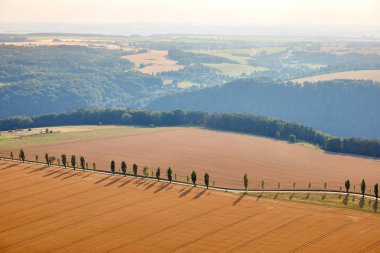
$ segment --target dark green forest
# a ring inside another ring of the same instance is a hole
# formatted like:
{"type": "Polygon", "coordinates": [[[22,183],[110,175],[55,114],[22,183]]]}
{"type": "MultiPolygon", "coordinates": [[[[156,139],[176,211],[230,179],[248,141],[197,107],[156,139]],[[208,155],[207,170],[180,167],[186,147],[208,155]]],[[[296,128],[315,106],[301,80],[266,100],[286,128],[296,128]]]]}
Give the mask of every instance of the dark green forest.
{"type": "Polygon", "coordinates": [[[61,112],[78,108],[97,108],[116,107],[139,106],[145,99],[154,97],[166,92],[167,88],[163,86],[160,78],[131,71],[133,65],[128,61],[120,58],[125,52],[76,46],[32,47],[0,46],[0,118],[17,115],[35,115],[47,113],[61,112]]]}
{"type": "Polygon", "coordinates": [[[150,110],[171,110],[178,109],[195,111],[248,113],[278,118],[311,126],[333,135],[347,137],[380,138],[380,84],[371,81],[353,80],[340,80],[320,82],[314,84],[306,83],[302,86],[288,82],[277,82],[263,78],[261,79],[243,79],[232,82],[226,85],[161,97],[149,104],[146,108],[150,110]]]}
{"type": "Polygon", "coordinates": [[[324,133],[316,129],[295,123],[261,116],[237,113],[224,113],[188,112],[177,110],[165,112],[138,110],[129,109],[125,110],[117,109],[107,109],[103,110],[80,110],[58,114],[53,114],[30,117],[26,116],[20,117],[14,117],[0,121],[0,130],[5,130],[35,127],[70,125],[97,124],[110,124],[133,125],[153,127],[158,126],[192,126],[203,127],[209,129],[251,134],[286,140],[293,142],[297,140],[314,144],[327,151],[361,155],[376,157],[380,157],[380,140],[353,138],[338,138],[324,133]]]}

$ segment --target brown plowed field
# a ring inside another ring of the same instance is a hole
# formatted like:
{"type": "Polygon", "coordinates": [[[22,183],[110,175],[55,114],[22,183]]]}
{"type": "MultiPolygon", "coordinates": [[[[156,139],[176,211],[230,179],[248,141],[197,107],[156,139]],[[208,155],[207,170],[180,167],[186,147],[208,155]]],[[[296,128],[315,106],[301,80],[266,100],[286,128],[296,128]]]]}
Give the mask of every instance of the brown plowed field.
{"type": "Polygon", "coordinates": [[[380,252],[380,217],[376,214],[265,199],[258,199],[254,197],[214,191],[147,180],[128,178],[54,168],[38,165],[22,164],[0,161],[0,252],[239,252],[380,252]]]}
{"type": "MultiPolygon", "coordinates": [[[[198,173],[198,179],[203,180],[204,171],[210,173],[210,182],[215,181],[215,186],[243,188],[243,176],[245,172],[249,175],[251,189],[261,189],[261,180],[265,181],[266,189],[277,188],[277,182],[281,182],[282,188],[290,188],[294,180],[298,189],[307,188],[308,183],[312,182],[312,189],[322,188],[325,181],[329,189],[336,190],[342,185],[346,179],[350,179],[352,184],[356,184],[356,192],[360,189],[359,185],[362,179],[366,180],[368,187],[372,188],[374,184],[380,180],[380,160],[336,154],[328,154],[321,150],[296,144],[289,144],[283,141],[276,141],[268,138],[191,128],[155,128],[154,131],[143,131],[128,135],[51,144],[25,148],[27,159],[34,159],[35,154],[39,154],[40,161],[44,159],[45,152],[58,157],[63,153],[68,154],[68,162],[71,154],[76,154],[79,162],[79,156],[83,155],[91,166],[92,162],[96,162],[98,169],[109,170],[110,161],[115,159],[118,170],[123,159],[129,164],[127,170],[131,173],[133,163],[138,163],[141,172],[143,165],[155,169],[160,165],[163,177],[169,164],[179,180],[186,181],[185,177],[195,169],[198,173]]],[[[2,152],[3,155],[9,156],[9,152],[2,152]]],[[[18,153],[18,149],[14,149],[15,157],[18,153]]]]}

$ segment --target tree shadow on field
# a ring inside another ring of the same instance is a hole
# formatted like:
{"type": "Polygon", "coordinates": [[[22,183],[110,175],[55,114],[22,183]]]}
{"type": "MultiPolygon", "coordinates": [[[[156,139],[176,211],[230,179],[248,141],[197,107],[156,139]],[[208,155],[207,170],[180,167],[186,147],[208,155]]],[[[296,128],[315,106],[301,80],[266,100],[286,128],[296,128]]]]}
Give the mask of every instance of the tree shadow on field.
{"type": "Polygon", "coordinates": [[[374,202],[373,207],[373,209],[376,213],[378,209],[378,202],[377,198],[374,202]]]}
{"type": "Polygon", "coordinates": [[[149,184],[145,187],[144,191],[145,191],[153,187],[157,182],[157,181],[154,182],[149,184]]]}
{"type": "Polygon", "coordinates": [[[81,178],[84,179],[90,176],[91,174],[90,173],[86,173],[86,175],[81,178]]]}
{"type": "Polygon", "coordinates": [[[134,180],[132,179],[134,178],[131,178],[125,181],[120,185],[118,186],[119,188],[124,186],[134,180]]]}
{"type": "Polygon", "coordinates": [[[169,186],[169,183],[165,183],[167,184],[164,184],[156,190],[155,189],[154,193],[157,193],[163,190],[169,186]]]}
{"type": "Polygon", "coordinates": [[[119,178],[114,179],[105,185],[105,187],[111,186],[112,185],[116,183],[121,180],[121,177],[117,177],[119,178]]]}
{"type": "Polygon", "coordinates": [[[193,198],[193,199],[197,199],[201,197],[206,191],[206,189],[203,189],[203,190],[197,193],[193,198]]]}
{"type": "Polygon", "coordinates": [[[325,192],[322,196],[322,200],[324,200],[326,198],[326,194],[325,192]]]}
{"type": "Polygon", "coordinates": [[[263,194],[264,193],[259,193],[261,194],[257,195],[256,201],[258,201],[262,198],[263,194]]]}
{"type": "Polygon", "coordinates": [[[275,200],[278,198],[279,194],[278,192],[274,197],[275,200]]]}
{"type": "Polygon", "coordinates": [[[46,165],[45,166],[37,168],[31,171],[27,172],[27,174],[31,174],[32,173],[41,171],[49,167],[46,165]]]}
{"type": "Polygon", "coordinates": [[[233,206],[237,205],[245,196],[247,194],[242,194],[233,202],[233,206]]]}
{"type": "Polygon", "coordinates": [[[60,171],[58,170],[54,170],[44,175],[43,177],[48,177],[52,175],[56,174],[60,171]]]}
{"type": "Polygon", "coordinates": [[[175,186],[173,185],[172,185],[166,189],[166,191],[170,190],[175,186]]]}
{"type": "Polygon", "coordinates": [[[192,191],[193,187],[189,187],[186,191],[182,192],[179,197],[181,198],[184,197],[192,191]]]}
{"type": "Polygon", "coordinates": [[[142,179],[139,180],[141,181],[136,182],[136,185],[139,186],[145,183],[146,182],[142,179]]]}
{"type": "Polygon", "coordinates": [[[63,176],[69,173],[70,173],[70,171],[66,171],[58,175],[54,176],[54,178],[58,178],[63,176]]]}
{"type": "Polygon", "coordinates": [[[0,170],[4,170],[14,167],[18,165],[18,163],[14,163],[14,164],[9,165],[0,169],[0,170]]]}
{"type": "Polygon", "coordinates": [[[305,198],[307,201],[310,197],[310,193],[308,193],[305,197],[305,198]]]}
{"type": "Polygon", "coordinates": [[[33,166],[27,166],[23,168],[21,169],[23,170],[27,170],[33,166]]]}
{"type": "Polygon", "coordinates": [[[109,175],[109,176],[102,178],[99,180],[94,183],[97,184],[98,184],[110,178],[112,175],[109,175]]]}
{"type": "Polygon", "coordinates": [[[365,203],[365,198],[362,196],[359,202],[359,204],[358,204],[360,208],[363,208],[365,203]]]}
{"type": "Polygon", "coordinates": [[[187,190],[187,187],[182,188],[180,191],[179,189],[179,193],[183,192],[186,188],[187,190]]]}
{"type": "Polygon", "coordinates": [[[347,206],[348,204],[349,199],[349,195],[347,193],[343,199],[342,203],[347,206]]]}
{"type": "Polygon", "coordinates": [[[63,178],[60,180],[65,180],[70,178],[73,177],[77,176],[81,174],[80,172],[76,172],[78,173],[74,173],[63,178]]]}
{"type": "Polygon", "coordinates": [[[289,196],[289,200],[292,200],[294,196],[295,193],[294,192],[289,196]]]}

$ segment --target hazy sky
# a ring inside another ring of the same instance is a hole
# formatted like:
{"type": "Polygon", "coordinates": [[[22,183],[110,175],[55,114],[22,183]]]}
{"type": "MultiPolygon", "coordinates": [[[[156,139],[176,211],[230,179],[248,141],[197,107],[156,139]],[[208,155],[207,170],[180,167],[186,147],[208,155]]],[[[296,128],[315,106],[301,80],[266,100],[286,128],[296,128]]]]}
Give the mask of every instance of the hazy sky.
{"type": "Polygon", "coordinates": [[[0,22],[47,22],[70,23],[104,23],[137,22],[172,22],[179,23],[183,22],[198,23],[217,23],[266,25],[277,24],[314,24],[373,25],[380,26],[380,0],[0,0],[0,22]]]}

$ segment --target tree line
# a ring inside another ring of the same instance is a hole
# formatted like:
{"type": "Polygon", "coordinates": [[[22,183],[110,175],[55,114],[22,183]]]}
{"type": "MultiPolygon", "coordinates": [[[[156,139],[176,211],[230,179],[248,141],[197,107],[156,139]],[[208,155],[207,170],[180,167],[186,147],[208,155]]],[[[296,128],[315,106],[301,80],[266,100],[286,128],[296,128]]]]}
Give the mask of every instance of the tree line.
{"type": "Polygon", "coordinates": [[[8,130],[35,127],[70,125],[95,124],[112,124],[146,126],[152,127],[159,126],[194,126],[203,127],[209,129],[236,132],[264,136],[282,140],[287,140],[292,143],[299,141],[307,142],[318,146],[326,151],[368,156],[375,157],[380,157],[380,139],[341,138],[326,134],[316,129],[295,123],[263,116],[239,113],[212,113],[204,112],[176,110],[165,112],[129,109],[104,109],[102,110],[78,110],[64,113],[43,115],[39,116],[27,116],[13,117],[6,119],[0,121],[0,130],[8,130]]]}
{"type": "MultiPolygon", "coordinates": [[[[63,165],[65,169],[69,166],[68,163],[66,154],[61,154],[61,159],[57,159],[53,156],[49,156],[49,154],[45,152],[45,161],[47,166],[51,166],[55,160],[59,166],[63,165]]],[[[84,156],[80,156],[80,168],[84,171],[89,169],[88,164],[85,160],[84,156]]],[[[173,171],[170,165],[166,171],[166,177],[170,184],[173,180],[173,171]]],[[[246,172],[243,177],[243,185],[246,192],[248,192],[249,184],[249,178],[246,172]]],[[[120,168],[121,172],[124,176],[128,176],[127,175],[127,164],[124,160],[120,164],[120,168]]],[[[363,198],[366,192],[367,186],[364,178],[360,185],[360,190],[363,198]]],[[[154,174],[158,182],[161,178],[161,170],[159,166],[153,174],[153,170],[151,176],[152,179],[154,174]]],[[[194,187],[196,187],[197,177],[197,172],[193,170],[190,176],[194,187]]],[[[210,179],[210,175],[206,172],[204,175],[204,184],[207,189],[209,188],[210,179]]],[[[71,155],[71,166],[75,171],[78,166],[75,155],[71,155]]],[[[138,166],[135,162],[132,166],[132,174],[128,174],[129,175],[134,175],[137,179],[138,175],[138,166]]],[[[373,193],[377,201],[379,194],[379,186],[377,182],[373,187],[373,193]]],[[[110,163],[110,171],[114,176],[116,172],[116,164],[113,159],[110,163]]],[[[351,187],[351,183],[349,179],[344,182],[344,185],[347,195],[349,195],[349,191],[351,187]]],[[[25,161],[25,153],[23,149],[20,149],[19,154],[19,160],[24,163],[25,161]]],[[[149,177],[148,167],[143,167],[143,177],[149,177]]],[[[265,181],[263,180],[260,185],[263,192],[265,188],[265,181]]],[[[280,191],[281,185],[280,181],[277,184],[277,190],[280,191]]],[[[327,181],[323,185],[324,191],[327,191],[327,181]]],[[[92,169],[96,172],[96,165],[94,162],[92,169]]],[[[308,190],[310,191],[312,187],[311,182],[308,185],[308,190]]],[[[296,184],[297,183],[293,182],[293,190],[296,190],[296,184]]],[[[12,161],[14,158],[13,151],[10,154],[12,161]]],[[[370,189],[369,195],[373,196],[372,195],[372,189],[370,189]]],[[[38,164],[38,155],[36,155],[36,161],[38,164]]],[[[187,182],[189,185],[189,177],[187,177],[187,182]]],[[[175,175],[175,179],[177,182],[176,173],[175,175]]],[[[342,187],[340,187],[340,192],[342,191],[342,187]]],[[[354,194],[355,192],[355,185],[354,187],[354,194]]]]}

